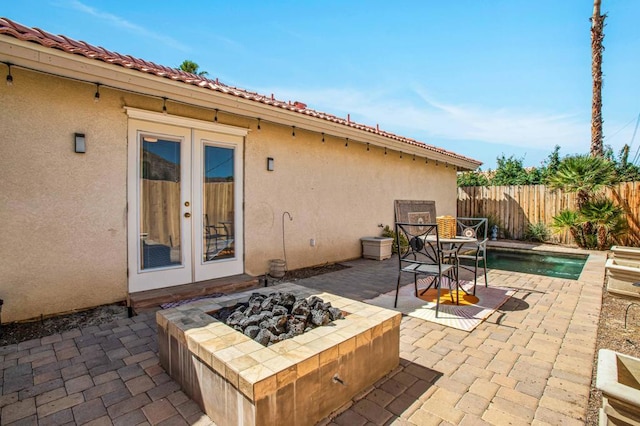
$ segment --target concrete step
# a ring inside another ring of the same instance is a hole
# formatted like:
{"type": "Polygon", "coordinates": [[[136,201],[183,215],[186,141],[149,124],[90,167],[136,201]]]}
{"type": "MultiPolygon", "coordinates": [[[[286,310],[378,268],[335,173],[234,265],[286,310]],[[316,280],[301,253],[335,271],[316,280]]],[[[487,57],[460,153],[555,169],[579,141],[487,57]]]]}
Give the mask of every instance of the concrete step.
{"type": "Polygon", "coordinates": [[[162,304],[166,303],[212,295],[216,293],[233,293],[253,288],[257,288],[260,284],[258,278],[245,274],[244,274],[170,287],[131,293],[129,295],[129,305],[135,314],[147,311],[158,309],[162,304]]]}

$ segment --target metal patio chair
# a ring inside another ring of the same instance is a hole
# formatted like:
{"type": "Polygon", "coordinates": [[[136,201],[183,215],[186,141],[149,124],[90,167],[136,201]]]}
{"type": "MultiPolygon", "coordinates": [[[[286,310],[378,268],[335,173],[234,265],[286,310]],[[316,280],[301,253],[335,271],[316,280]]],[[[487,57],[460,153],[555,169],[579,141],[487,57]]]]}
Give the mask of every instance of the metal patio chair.
{"type": "Polygon", "coordinates": [[[481,263],[484,270],[485,286],[488,287],[486,256],[488,222],[488,218],[471,218],[459,217],[457,220],[457,234],[466,237],[475,238],[478,240],[476,244],[467,243],[458,255],[458,260],[468,260],[473,265],[466,265],[461,261],[459,267],[470,271],[474,273],[474,281],[473,294],[475,295],[477,281],[478,269],[481,263]]]}
{"type": "MultiPolygon", "coordinates": [[[[453,283],[455,283],[455,289],[458,290],[457,269],[458,263],[456,250],[443,250],[439,241],[437,224],[413,223],[399,223],[395,223],[396,241],[398,249],[399,268],[394,307],[397,307],[399,289],[402,273],[413,273],[415,294],[418,298],[418,289],[417,282],[419,276],[433,277],[432,283],[419,294],[423,294],[433,285],[437,291],[436,310],[436,317],[438,316],[442,278],[447,277],[452,303],[453,301],[453,283]]],[[[459,295],[456,290],[456,305],[459,301],[459,295]]]]}
{"type": "Polygon", "coordinates": [[[204,239],[206,244],[204,256],[206,262],[212,260],[223,250],[227,247],[228,237],[226,227],[219,225],[210,224],[208,214],[204,213],[203,217],[204,221],[203,225],[204,233],[204,239]]]}

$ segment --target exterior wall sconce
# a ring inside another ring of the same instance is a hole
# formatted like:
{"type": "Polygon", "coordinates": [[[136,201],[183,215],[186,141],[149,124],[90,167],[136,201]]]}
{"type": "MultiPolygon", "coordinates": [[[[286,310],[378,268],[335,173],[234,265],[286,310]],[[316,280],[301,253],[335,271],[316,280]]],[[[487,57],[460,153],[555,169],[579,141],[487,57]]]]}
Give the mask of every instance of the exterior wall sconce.
{"type": "Polygon", "coordinates": [[[75,133],[75,144],[74,148],[76,153],[85,153],[86,151],[86,147],[85,134],[79,133],[75,133]]]}
{"type": "Polygon", "coordinates": [[[267,160],[267,171],[274,171],[274,158],[270,157],[268,157],[267,160]]]}

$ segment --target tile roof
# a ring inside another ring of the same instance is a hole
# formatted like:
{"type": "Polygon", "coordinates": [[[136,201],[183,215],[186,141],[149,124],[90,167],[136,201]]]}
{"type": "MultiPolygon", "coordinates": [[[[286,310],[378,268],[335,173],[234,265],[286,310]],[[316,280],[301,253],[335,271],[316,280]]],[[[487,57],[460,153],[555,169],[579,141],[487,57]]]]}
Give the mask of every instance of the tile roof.
{"type": "Polygon", "coordinates": [[[130,56],[121,54],[61,35],[54,35],[41,29],[28,27],[5,18],[0,17],[0,35],[7,35],[25,41],[33,42],[49,48],[58,49],[68,53],[80,55],[92,59],[157,76],[246,99],[274,107],[280,108],[381,136],[397,141],[424,148],[430,151],[478,165],[482,164],[480,161],[412,139],[381,130],[378,126],[374,127],[351,121],[349,115],[346,119],[311,109],[301,102],[288,102],[275,99],[273,95],[267,96],[223,84],[217,78],[214,80],[130,56]]]}

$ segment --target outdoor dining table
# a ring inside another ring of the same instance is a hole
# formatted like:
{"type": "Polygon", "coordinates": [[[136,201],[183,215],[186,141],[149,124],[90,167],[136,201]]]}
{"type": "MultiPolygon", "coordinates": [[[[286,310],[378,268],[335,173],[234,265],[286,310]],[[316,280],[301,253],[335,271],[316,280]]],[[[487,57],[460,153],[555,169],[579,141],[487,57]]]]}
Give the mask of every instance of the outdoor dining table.
{"type": "MultiPolygon", "coordinates": [[[[449,249],[459,252],[465,244],[478,242],[477,238],[461,236],[456,236],[448,238],[438,238],[439,243],[441,246],[445,244],[449,244],[449,249]]],[[[428,241],[432,242],[436,241],[436,235],[429,235],[424,238],[428,241]]]]}
{"type": "MultiPolygon", "coordinates": [[[[476,243],[478,242],[478,239],[473,237],[457,236],[446,238],[440,237],[436,239],[436,235],[427,235],[425,238],[426,241],[433,242],[438,241],[440,245],[442,251],[444,245],[449,245],[444,254],[450,253],[449,254],[455,253],[456,257],[461,250],[465,244],[476,243]]],[[[458,266],[456,262],[455,272],[456,282],[456,287],[462,290],[465,294],[469,294],[464,288],[459,285],[458,266]]],[[[429,287],[423,291],[424,294],[429,287]]]]}

